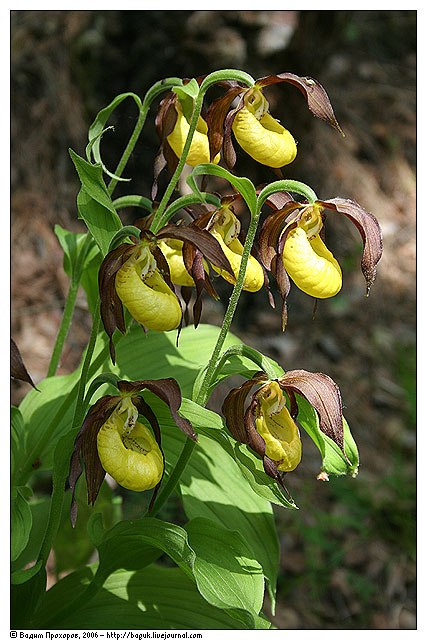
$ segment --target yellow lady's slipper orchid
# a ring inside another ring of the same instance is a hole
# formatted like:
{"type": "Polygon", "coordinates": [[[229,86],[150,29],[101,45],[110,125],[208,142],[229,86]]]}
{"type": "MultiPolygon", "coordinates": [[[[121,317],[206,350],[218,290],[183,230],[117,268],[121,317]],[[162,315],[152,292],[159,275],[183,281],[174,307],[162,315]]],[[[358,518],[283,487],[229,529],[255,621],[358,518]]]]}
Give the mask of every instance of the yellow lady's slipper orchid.
{"type": "Polygon", "coordinates": [[[293,471],[301,460],[302,447],[298,429],[287,408],[282,390],[277,382],[273,381],[259,390],[257,395],[259,400],[257,407],[256,429],[266,443],[265,455],[273,461],[279,471],[293,471]]]}
{"type": "MultiPolygon", "coordinates": [[[[207,134],[208,130],[205,120],[200,116],[199,117],[194,135],[186,161],[187,164],[193,167],[202,163],[209,163],[210,159],[209,142],[207,134]]],[[[179,101],[177,101],[175,108],[177,112],[177,120],[172,133],[167,136],[168,143],[178,158],[181,157],[189,130],[190,125],[183,113],[179,101]]],[[[217,154],[213,161],[217,165],[221,154],[217,154]]]]}
{"type": "MultiPolygon", "coordinates": [[[[220,214],[212,227],[209,231],[218,241],[232,268],[235,277],[233,278],[225,271],[220,269],[213,265],[213,269],[229,282],[234,285],[240,269],[243,246],[237,236],[240,231],[240,222],[232,212],[228,209],[222,209],[220,214]]],[[[254,292],[260,290],[264,283],[264,274],[261,266],[257,260],[250,254],[243,284],[243,289],[247,291],[254,292]]]]}
{"type": "Polygon", "coordinates": [[[132,255],[117,272],[115,282],[115,288],[120,299],[137,322],[154,331],[169,331],[177,328],[181,322],[182,312],[177,297],[166,283],[155,265],[155,261],[148,247],[143,247],[140,252],[132,255]]]}
{"type": "Polygon", "coordinates": [[[97,446],[99,458],[103,468],[108,473],[123,487],[135,491],[143,491],[151,489],[156,486],[162,477],[164,465],[162,453],[151,431],[144,425],[137,421],[138,413],[130,398],[124,398],[99,430],[97,437],[97,446]]]}
{"type": "Polygon", "coordinates": [[[325,245],[319,234],[323,225],[319,207],[312,207],[301,219],[295,228],[290,230],[285,241],[283,255],[283,261],[286,271],[298,287],[307,294],[319,299],[332,297],[338,293],[342,286],[342,274],[340,266],[335,258],[325,245]]]}
{"type": "Polygon", "coordinates": [[[232,128],[237,141],[244,151],[257,161],[272,168],[279,168],[290,163],[295,159],[297,152],[296,144],[292,134],[268,113],[269,104],[259,89],[248,92],[244,99],[244,107],[237,112],[234,118],[232,128]]]}

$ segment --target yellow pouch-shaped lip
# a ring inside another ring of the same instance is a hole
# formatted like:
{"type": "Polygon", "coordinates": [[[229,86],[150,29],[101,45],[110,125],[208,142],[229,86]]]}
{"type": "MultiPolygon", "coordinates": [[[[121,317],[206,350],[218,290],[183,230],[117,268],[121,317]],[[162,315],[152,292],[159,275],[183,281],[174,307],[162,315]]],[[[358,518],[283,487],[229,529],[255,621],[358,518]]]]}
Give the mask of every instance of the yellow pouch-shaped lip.
{"type": "Polygon", "coordinates": [[[272,382],[269,386],[270,396],[265,399],[261,399],[259,413],[256,419],[256,429],[266,443],[265,455],[275,462],[277,468],[281,471],[293,471],[301,461],[302,449],[301,442],[297,426],[290,415],[285,403],[282,392],[277,382],[272,382]],[[278,398],[282,402],[277,402],[278,398]]]}
{"type": "MultiPolygon", "coordinates": [[[[210,158],[209,143],[207,135],[207,126],[205,121],[199,116],[198,122],[186,161],[187,164],[193,167],[202,163],[210,163],[210,158]]],[[[172,149],[178,158],[180,158],[184,147],[190,126],[188,122],[180,109],[178,109],[176,124],[171,134],[166,137],[172,149]]],[[[221,154],[217,154],[213,161],[217,165],[221,154]]]]}
{"type": "Polygon", "coordinates": [[[296,144],[292,134],[268,113],[262,116],[260,120],[244,106],[235,116],[232,128],[237,141],[244,151],[254,159],[262,164],[275,168],[279,168],[290,163],[295,159],[297,152],[296,144]]]}
{"type": "Polygon", "coordinates": [[[327,298],[336,295],[342,287],[342,274],[340,266],[335,258],[325,245],[318,234],[309,240],[304,229],[297,227],[289,232],[284,246],[283,259],[284,266],[290,277],[299,288],[307,294],[316,298],[327,298]]]}
{"type": "Polygon", "coordinates": [[[162,453],[151,431],[143,423],[137,422],[129,434],[123,436],[123,430],[125,422],[123,415],[115,410],[99,431],[97,437],[97,444],[98,454],[103,468],[108,473],[123,487],[135,491],[143,491],[151,489],[157,485],[162,477],[164,464],[162,453]]]}
{"type": "MultiPolygon", "coordinates": [[[[235,278],[233,278],[225,271],[220,269],[212,264],[213,269],[229,282],[234,285],[240,269],[243,246],[238,238],[233,239],[227,246],[220,233],[216,229],[211,229],[210,232],[218,241],[226,256],[229,261],[234,273],[235,278]]],[[[243,285],[243,289],[247,291],[254,292],[260,290],[264,283],[264,274],[261,266],[253,256],[249,254],[249,258],[243,285]]]]}
{"type": "MultiPolygon", "coordinates": [[[[194,280],[189,274],[185,267],[182,253],[183,243],[181,240],[169,239],[167,241],[159,240],[159,247],[164,255],[169,265],[171,281],[175,284],[182,286],[195,286],[194,280]]],[[[205,271],[208,271],[208,266],[204,260],[205,271]]]]}
{"type": "Polygon", "coordinates": [[[182,314],[180,305],[175,295],[166,283],[157,269],[142,281],[140,275],[140,269],[137,261],[132,256],[123,265],[116,274],[115,286],[119,298],[129,311],[135,320],[149,329],[156,331],[169,331],[177,328],[181,321],[182,314]]]}

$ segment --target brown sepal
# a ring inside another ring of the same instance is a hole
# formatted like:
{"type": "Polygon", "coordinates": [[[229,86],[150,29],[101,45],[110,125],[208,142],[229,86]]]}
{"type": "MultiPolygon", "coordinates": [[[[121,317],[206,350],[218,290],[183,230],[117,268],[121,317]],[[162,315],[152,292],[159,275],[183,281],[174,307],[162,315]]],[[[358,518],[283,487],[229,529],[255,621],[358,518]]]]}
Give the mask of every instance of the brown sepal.
{"type": "Polygon", "coordinates": [[[100,301],[100,313],[102,321],[110,342],[110,353],[113,364],[115,363],[115,351],[112,339],[113,333],[117,327],[124,334],[126,330],[124,320],[123,305],[116,291],[115,284],[116,274],[126,260],[135,248],[135,245],[131,245],[127,243],[121,245],[109,253],[104,259],[100,267],[98,278],[100,301]]]}
{"type": "Polygon", "coordinates": [[[295,219],[300,210],[306,206],[292,199],[285,204],[282,208],[268,215],[263,224],[259,235],[258,244],[260,258],[267,270],[271,271],[273,258],[277,255],[277,250],[276,246],[284,223],[296,210],[295,219]]]}
{"type": "Polygon", "coordinates": [[[247,397],[254,384],[259,384],[269,379],[264,372],[257,372],[251,379],[244,382],[239,388],[231,390],[225,399],[222,406],[222,411],[225,417],[226,424],[231,434],[234,439],[248,445],[248,436],[245,427],[245,412],[244,408],[247,397]]]}
{"type": "Polygon", "coordinates": [[[11,345],[11,355],[10,360],[11,372],[11,376],[16,379],[29,383],[33,388],[39,391],[33,382],[24,364],[19,350],[14,340],[12,338],[10,339],[11,345]]]}
{"type": "Polygon", "coordinates": [[[192,244],[195,248],[200,250],[206,258],[210,262],[223,269],[233,276],[233,271],[230,264],[217,240],[208,232],[192,223],[187,227],[169,224],[162,228],[157,234],[156,238],[171,238],[183,241],[192,244]]]}
{"type": "Polygon", "coordinates": [[[286,373],[278,379],[279,386],[288,393],[290,391],[302,395],[317,412],[319,419],[319,426],[322,432],[333,440],[344,453],[343,430],[343,421],[341,397],[338,385],[328,376],[322,373],[314,373],[303,370],[293,370],[286,373]]]}
{"type": "Polygon", "coordinates": [[[355,225],[358,229],[363,241],[364,247],[361,265],[362,272],[366,280],[367,290],[367,296],[376,276],[376,266],[382,255],[383,246],[381,229],[375,216],[364,209],[356,202],[348,199],[339,198],[335,198],[330,200],[317,202],[322,206],[336,211],[348,217],[355,225]]]}
{"type": "Polygon", "coordinates": [[[238,111],[244,107],[244,99],[243,95],[237,107],[233,110],[229,112],[225,119],[224,124],[223,151],[223,156],[228,168],[231,170],[234,166],[236,162],[236,153],[233,146],[231,134],[233,122],[236,115],[238,111]]]}
{"type": "Polygon", "coordinates": [[[234,99],[241,93],[245,91],[241,86],[232,86],[225,94],[225,95],[213,101],[209,107],[207,114],[206,120],[208,128],[208,134],[211,162],[221,149],[224,138],[224,123],[230,107],[234,99]]]}
{"type": "Polygon", "coordinates": [[[121,396],[104,396],[95,403],[88,412],[85,418],[81,428],[76,438],[73,451],[70,462],[69,480],[69,484],[72,491],[71,514],[72,527],[76,526],[75,525],[77,514],[77,503],[75,499],[75,492],[77,481],[82,472],[82,466],[80,458],[80,451],[84,462],[88,496],[88,504],[94,504],[98,494],[100,487],[105,476],[105,471],[102,466],[99,457],[97,447],[97,436],[102,425],[106,422],[117,405],[121,401],[121,396]]]}
{"type": "Polygon", "coordinates": [[[307,102],[309,110],[317,117],[331,125],[340,133],[345,136],[337,121],[329,98],[323,86],[315,79],[308,77],[301,77],[291,73],[281,73],[274,75],[270,75],[257,80],[257,86],[263,87],[282,82],[287,82],[292,84],[298,88],[303,94],[307,102]]]}

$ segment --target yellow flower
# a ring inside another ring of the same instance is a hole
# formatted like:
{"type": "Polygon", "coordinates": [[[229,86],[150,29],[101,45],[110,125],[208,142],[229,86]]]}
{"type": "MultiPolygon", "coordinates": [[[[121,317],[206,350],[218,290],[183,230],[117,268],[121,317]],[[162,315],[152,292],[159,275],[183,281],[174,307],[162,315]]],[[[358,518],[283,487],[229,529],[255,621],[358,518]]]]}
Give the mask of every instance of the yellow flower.
{"type": "Polygon", "coordinates": [[[118,271],[116,275],[115,286],[119,298],[129,311],[135,320],[147,328],[156,331],[169,331],[177,328],[181,322],[182,312],[177,297],[164,280],[157,267],[154,259],[148,247],[141,246],[140,251],[134,252],[118,271]]]}
{"type": "MultiPolygon", "coordinates": [[[[240,222],[229,209],[225,208],[220,210],[219,214],[213,226],[209,231],[216,238],[220,245],[232,268],[235,277],[233,278],[224,270],[212,265],[215,271],[231,284],[235,284],[240,269],[243,246],[237,236],[240,231],[240,222]]],[[[264,274],[261,266],[257,260],[250,254],[243,285],[243,290],[254,292],[260,290],[264,283],[264,274]]]]}
{"type": "Polygon", "coordinates": [[[302,447],[298,429],[287,408],[282,390],[275,380],[260,389],[257,395],[258,400],[256,418],[256,429],[266,443],[265,455],[274,462],[278,470],[288,472],[295,469],[301,460],[302,447]]]}
{"type": "Polygon", "coordinates": [[[232,128],[237,141],[244,151],[257,161],[272,168],[279,168],[290,163],[295,159],[297,152],[296,144],[292,134],[268,113],[269,104],[259,89],[255,89],[246,93],[244,100],[244,107],[237,112],[234,118],[232,128]]]}
{"type": "MultiPolygon", "coordinates": [[[[199,116],[194,135],[186,161],[187,164],[193,167],[202,163],[209,163],[210,159],[209,142],[207,134],[208,130],[207,125],[203,118],[199,116]]],[[[188,133],[190,125],[183,113],[179,101],[174,106],[177,112],[177,120],[172,133],[167,136],[168,143],[178,158],[181,157],[188,133]]],[[[217,165],[221,154],[217,154],[213,161],[217,165]]]]}
{"type": "Polygon", "coordinates": [[[163,473],[164,466],[162,453],[151,431],[144,425],[137,421],[138,413],[130,398],[128,397],[123,399],[100,429],[97,436],[97,446],[99,458],[103,468],[108,473],[123,487],[135,491],[143,491],[151,489],[159,483],[163,473]]]}
{"type": "Polygon", "coordinates": [[[285,241],[283,255],[283,264],[290,277],[302,291],[316,298],[327,298],[335,296],[340,290],[342,286],[342,274],[340,266],[334,256],[327,248],[320,237],[319,232],[323,225],[319,207],[315,206],[302,217],[295,228],[289,231],[285,241]]]}

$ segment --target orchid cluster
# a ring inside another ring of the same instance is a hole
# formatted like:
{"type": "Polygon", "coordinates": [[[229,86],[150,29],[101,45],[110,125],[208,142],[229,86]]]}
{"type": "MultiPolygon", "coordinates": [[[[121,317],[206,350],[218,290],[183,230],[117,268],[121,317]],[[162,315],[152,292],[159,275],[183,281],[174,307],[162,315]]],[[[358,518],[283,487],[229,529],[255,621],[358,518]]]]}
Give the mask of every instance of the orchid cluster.
{"type": "MultiPolygon", "coordinates": [[[[124,309],[148,332],[180,331],[189,317],[188,306],[194,290],[193,321],[196,329],[201,319],[203,291],[218,300],[214,285],[217,277],[251,294],[266,289],[272,307],[275,303],[268,276],[273,278],[282,299],[281,327],[285,330],[287,323],[287,299],[291,282],[316,301],[337,295],[342,288],[342,273],[339,263],[326,244],[327,213],[344,215],[357,227],[363,241],[362,270],[369,293],[382,251],[381,230],[375,217],[353,201],[337,197],[327,200],[304,196],[309,190],[276,188],[263,199],[272,211],[265,217],[258,236],[244,256],[247,240],[234,205],[243,197],[237,188],[230,194],[221,197],[211,194],[217,203],[205,199],[182,207],[187,215],[173,222],[158,213],[163,204],[155,201],[161,172],[166,166],[173,177],[184,163],[196,169],[199,165],[219,168],[222,160],[230,171],[235,166],[237,158],[232,139],[255,161],[272,168],[282,178],[281,168],[293,162],[297,154],[297,144],[292,134],[272,114],[263,90],[274,83],[289,82],[302,92],[312,113],[342,133],[325,90],[316,80],[285,73],[261,78],[248,88],[236,80],[222,80],[217,83],[227,91],[196,114],[196,101],[205,78],[185,80],[160,101],[156,121],[160,146],[154,165],[151,214],[137,221],[134,234],[106,254],[99,270],[100,316],[109,339],[111,360],[116,361],[113,338],[116,328],[124,335],[127,330],[124,309]],[[303,196],[296,201],[291,192],[303,196]]],[[[142,491],[155,488],[151,509],[164,473],[164,457],[161,446],[161,426],[140,393],[148,388],[169,405],[176,424],[190,439],[198,440],[191,425],[178,414],[181,398],[178,383],[171,378],[166,380],[120,381],[118,387],[122,396],[104,396],[90,408],[76,441],[71,464],[70,483],[73,489],[81,472],[80,452],[85,464],[89,502],[93,504],[106,472],[125,488],[142,491]],[[138,421],[139,414],[145,418],[151,428],[138,421]]],[[[262,459],[265,472],[284,488],[283,477],[300,463],[302,454],[296,394],[308,401],[318,416],[320,430],[338,446],[345,460],[342,407],[338,386],[327,375],[298,370],[275,377],[261,371],[229,393],[223,404],[225,428],[234,440],[246,445],[262,459]],[[246,408],[248,394],[254,385],[260,386],[246,408]]],[[[77,515],[73,501],[73,522],[77,515]]]]}

